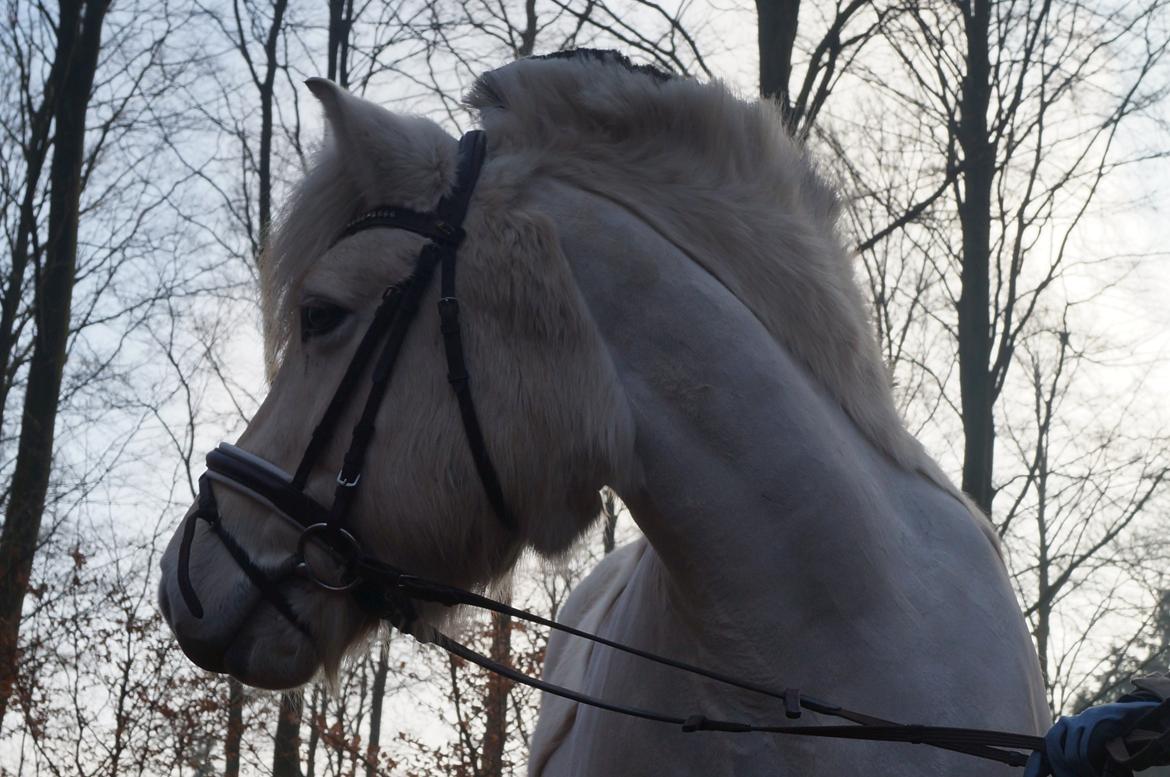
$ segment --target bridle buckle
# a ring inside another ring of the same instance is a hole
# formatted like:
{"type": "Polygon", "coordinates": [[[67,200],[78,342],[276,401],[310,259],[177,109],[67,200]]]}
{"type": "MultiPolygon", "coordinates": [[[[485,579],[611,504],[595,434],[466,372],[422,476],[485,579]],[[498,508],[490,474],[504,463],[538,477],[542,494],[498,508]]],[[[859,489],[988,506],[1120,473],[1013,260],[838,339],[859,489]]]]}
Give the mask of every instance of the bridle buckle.
{"type": "Polygon", "coordinates": [[[361,474],[360,472],[355,475],[352,480],[348,479],[343,469],[337,473],[336,481],[339,486],[346,488],[352,488],[357,486],[361,479],[361,474]]]}
{"type": "Polygon", "coordinates": [[[456,246],[463,241],[464,234],[464,230],[459,226],[450,223],[442,219],[436,219],[433,223],[436,241],[448,246],[456,246]]]}

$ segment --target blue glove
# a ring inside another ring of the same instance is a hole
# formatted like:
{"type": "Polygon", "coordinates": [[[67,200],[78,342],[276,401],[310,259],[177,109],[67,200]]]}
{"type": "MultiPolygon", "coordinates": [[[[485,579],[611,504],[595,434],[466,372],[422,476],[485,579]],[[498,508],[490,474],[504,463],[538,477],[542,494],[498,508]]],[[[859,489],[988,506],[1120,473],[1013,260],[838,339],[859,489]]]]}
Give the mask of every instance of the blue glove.
{"type": "Polygon", "coordinates": [[[1044,737],[1046,752],[1034,752],[1026,765],[1023,777],[1101,777],[1105,763],[1105,743],[1128,732],[1140,717],[1160,704],[1155,701],[1133,701],[1094,706],[1076,715],[1060,718],[1044,737]]]}

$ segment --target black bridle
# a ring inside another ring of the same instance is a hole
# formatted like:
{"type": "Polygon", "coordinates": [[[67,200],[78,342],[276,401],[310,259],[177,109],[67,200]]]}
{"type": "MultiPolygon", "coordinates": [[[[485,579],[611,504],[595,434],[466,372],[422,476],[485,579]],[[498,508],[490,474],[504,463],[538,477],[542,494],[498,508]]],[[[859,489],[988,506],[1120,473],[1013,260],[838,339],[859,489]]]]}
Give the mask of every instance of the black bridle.
{"type": "MultiPolygon", "coordinates": [[[[438,307],[448,369],[448,380],[457,398],[468,444],[489,503],[502,525],[514,533],[518,525],[504,498],[499,479],[486,448],[472,397],[462,344],[455,279],[457,249],[464,238],[462,225],[487,150],[483,131],[473,131],[460,139],[455,187],[430,214],[401,207],[382,207],[368,212],[346,225],[332,244],[374,227],[406,230],[428,238],[408,278],[387,288],[341,379],[334,394],[312,434],[294,474],[290,476],[276,465],[235,446],[222,443],[207,455],[207,472],[200,478],[197,508],[186,524],[179,554],[178,577],[181,594],[192,614],[202,617],[202,607],[189,580],[190,552],[197,518],[206,521],[240,566],[277,610],[306,635],[310,634],[280,590],[280,584],[292,572],[307,577],[319,587],[336,592],[353,590],[359,599],[369,598],[364,583],[362,545],[346,522],[362,475],[365,457],[375,431],[375,422],[403,345],[433,275],[439,270],[441,294],[438,307]],[[295,556],[272,575],[259,568],[222,525],[210,483],[218,482],[265,504],[296,526],[300,532],[295,556]],[[305,493],[305,485],[325,446],[337,434],[341,416],[357,394],[363,375],[369,374],[370,385],[338,474],[329,508],[305,493]],[[328,550],[339,567],[332,575],[310,564],[308,550],[310,543],[328,550]]],[[[399,618],[413,618],[408,599],[398,600],[399,618]]]]}
{"type": "Polygon", "coordinates": [[[439,316],[450,382],[458,402],[465,433],[486,497],[501,524],[515,534],[518,528],[485,445],[471,393],[461,338],[455,279],[457,250],[464,237],[462,224],[485,157],[485,135],[475,130],[460,138],[455,188],[429,214],[395,206],[375,209],[347,225],[333,243],[370,228],[403,229],[428,238],[408,279],[387,289],[310,441],[294,474],[233,445],[221,444],[207,455],[207,470],[200,479],[197,506],[185,522],[176,573],[181,594],[192,615],[201,619],[204,610],[190,581],[189,566],[197,520],[205,521],[262,596],[295,627],[312,641],[312,630],[299,617],[281,588],[290,575],[299,574],[327,592],[349,592],[364,610],[409,634],[416,619],[415,601],[482,608],[553,629],[669,667],[780,700],[788,719],[800,718],[802,709],[847,720],[856,725],[759,725],[695,715],[679,716],[613,703],[535,678],[491,659],[430,628],[427,638],[451,653],[516,682],[586,705],[630,716],[680,726],[683,731],[755,732],[925,744],[1022,767],[1028,758],[1016,750],[1033,751],[1045,748],[1041,737],[983,730],[901,724],[839,707],[791,689],[778,691],[721,673],[683,663],[570,627],[457,587],[422,578],[365,555],[362,545],[346,521],[375,429],[375,420],[409,329],[436,268],[440,274],[439,316]],[[296,553],[275,570],[262,569],[222,524],[211,484],[217,482],[271,508],[300,531],[296,553]],[[367,371],[371,384],[336,481],[333,500],[328,508],[304,492],[307,479],[367,371]],[[326,550],[337,567],[329,572],[314,567],[307,556],[310,545],[326,550]]]}

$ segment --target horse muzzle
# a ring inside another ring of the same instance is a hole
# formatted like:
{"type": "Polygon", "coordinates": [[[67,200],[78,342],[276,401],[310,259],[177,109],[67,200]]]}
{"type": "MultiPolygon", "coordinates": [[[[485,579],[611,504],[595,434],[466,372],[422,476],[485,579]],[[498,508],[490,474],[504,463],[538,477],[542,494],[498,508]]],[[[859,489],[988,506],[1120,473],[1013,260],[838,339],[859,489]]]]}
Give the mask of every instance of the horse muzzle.
{"type": "MultiPolygon", "coordinates": [[[[246,489],[211,470],[201,478],[199,498],[165,552],[161,562],[162,574],[159,590],[159,608],[186,655],[202,669],[232,675],[252,686],[277,689],[294,687],[310,680],[322,661],[314,634],[322,629],[313,627],[318,603],[312,601],[317,587],[304,579],[304,572],[298,569],[297,555],[287,557],[276,566],[261,563],[225,528],[213,487],[233,486],[233,492],[246,489]]],[[[232,446],[223,446],[242,460],[263,461],[232,446]]],[[[332,570],[333,565],[318,558],[316,568],[332,570]]],[[[269,465],[275,483],[279,472],[269,465]]]]}

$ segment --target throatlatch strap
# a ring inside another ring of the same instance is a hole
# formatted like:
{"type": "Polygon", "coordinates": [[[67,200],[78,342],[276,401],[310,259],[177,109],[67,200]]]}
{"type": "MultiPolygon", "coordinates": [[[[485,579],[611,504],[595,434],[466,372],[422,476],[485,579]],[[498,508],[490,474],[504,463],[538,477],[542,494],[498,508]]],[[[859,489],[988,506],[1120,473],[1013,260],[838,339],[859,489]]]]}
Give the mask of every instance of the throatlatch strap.
{"type": "MultiPolygon", "coordinates": [[[[440,275],[440,297],[438,308],[448,370],[448,379],[458,403],[463,427],[476,470],[492,510],[503,525],[514,532],[518,529],[518,523],[504,496],[500,480],[487,448],[470,389],[470,374],[467,368],[461,333],[459,304],[456,294],[456,246],[444,246],[439,249],[442,253],[440,275]]],[[[477,169],[486,153],[485,138],[482,132],[468,133],[461,141],[460,160],[465,160],[469,169],[477,169]]],[[[462,223],[474,187],[458,190],[458,196],[440,204],[440,211],[454,223],[462,223]]]]}
{"type": "Polygon", "coordinates": [[[463,428],[476,469],[491,507],[503,525],[514,531],[518,528],[518,524],[505,499],[497,472],[487,449],[470,390],[470,377],[466,366],[460,331],[458,301],[453,297],[444,297],[439,301],[440,327],[443,337],[448,369],[448,379],[459,405],[463,428]]]}
{"type": "MultiPolygon", "coordinates": [[[[440,200],[436,210],[437,215],[447,226],[461,230],[478,177],[486,156],[486,134],[481,130],[471,130],[460,138],[457,155],[456,185],[452,192],[440,200]]],[[[462,239],[462,233],[458,239],[450,242],[456,247],[462,239]]]]}

